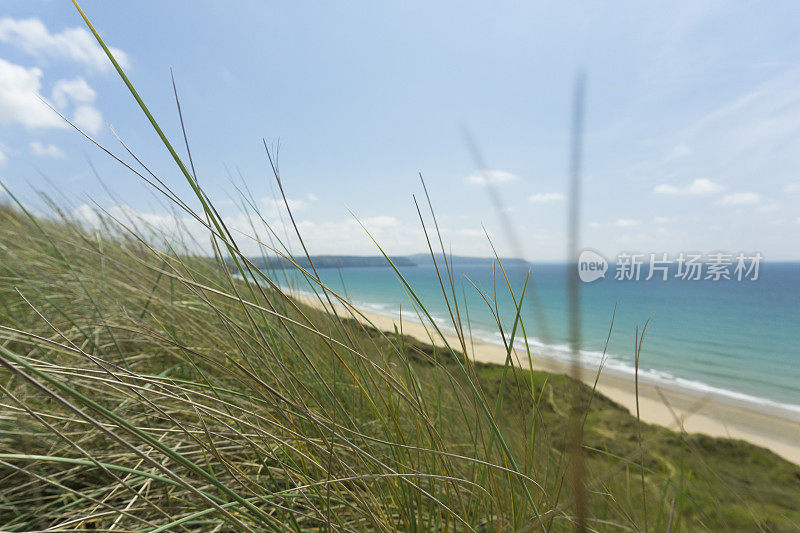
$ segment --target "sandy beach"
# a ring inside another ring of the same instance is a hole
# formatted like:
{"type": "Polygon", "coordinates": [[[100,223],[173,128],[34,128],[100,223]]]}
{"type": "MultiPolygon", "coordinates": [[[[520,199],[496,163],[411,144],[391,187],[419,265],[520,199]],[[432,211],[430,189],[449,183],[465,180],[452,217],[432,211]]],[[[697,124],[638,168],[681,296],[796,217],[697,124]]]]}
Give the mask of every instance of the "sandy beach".
{"type": "MultiPolygon", "coordinates": [[[[641,419],[645,422],[691,433],[700,433],[715,437],[723,437],[743,440],[768,449],[780,456],[796,464],[800,464],[800,422],[774,415],[767,410],[711,394],[700,395],[692,391],[679,391],[639,381],[639,406],[641,419]]],[[[630,376],[613,374],[605,369],[601,374],[597,388],[599,392],[627,409],[635,416],[636,410],[635,382],[630,376]]],[[[431,343],[431,336],[422,324],[405,320],[401,322],[393,317],[372,313],[363,313],[364,318],[353,314],[342,306],[342,310],[360,320],[369,322],[382,331],[393,331],[395,326],[402,327],[402,332],[424,342],[431,343]]],[[[503,364],[506,358],[505,348],[475,339],[468,347],[474,360],[486,363],[503,364]]],[[[560,361],[543,357],[534,353],[534,370],[563,374],[569,373],[568,365],[560,361]]],[[[319,300],[303,295],[291,294],[296,300],[320,308],[319,300]]],[[[581,379],[590,385],[594,383],[596,372],[584,368],[581,373],[581,379]]],[[[452,347],[461,345],[456,336],[445,333],[445,337],[452,347]]],[[[527,367],[527,361],[519,361],[520,367],[527,367]]],[[[443,344],[441,339],[434,339],[437,344],[443,344]]]]}

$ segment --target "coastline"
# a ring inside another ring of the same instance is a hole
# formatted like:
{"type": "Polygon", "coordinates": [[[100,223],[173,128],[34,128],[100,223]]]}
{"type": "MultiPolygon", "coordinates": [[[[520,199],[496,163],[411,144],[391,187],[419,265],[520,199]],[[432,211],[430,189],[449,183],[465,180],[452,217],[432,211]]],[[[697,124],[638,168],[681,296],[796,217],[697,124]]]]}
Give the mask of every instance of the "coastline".
{"type": "MultiPolygon", "coordinates": [[[[709,436],[743,440],[768,449],[787,460],[800,465],[800,422],[773,414],[766,410],[714,394],[664,387],[639,380],[639,408],[641,421],[677,431],[681,429],[688,433],[701,433],[709,436]]],[[[597,391],[622,406],[635,415],[637,410],[634,377],[603,369],[597,384],[597,391]]],[[[402,333],[431,344],[432,339],[425,326],[420,323],[372,312],[362,312],[366,320],[337,302],[337,311],[344,311],[350,316],[384,331],[393,331],[396,323],[402,333]]],[[[506,358],[506,350],[501,346],[473,339],[468,348],[474,361],[502,365],[506,358]]],[[[558,374],[569,374],[569,364],[534,353],[533,369],[558,374]]],[[[298,301],[313,307],[321,308],[320,302],[314,297],[289,291],[288,295],[298,301]]],[[[591,387],[594,383],[596,372],[582,369],[580,378],[591,387]]],[[[456,335],[443,331],[444,336],[451,345],[459,346],[456,335]]],[[[527,361],[518,361],[523,369],[528,366],[527,361]]],[[[433,338],[434,343],[441,346],[442,340],[433,338]]]]}

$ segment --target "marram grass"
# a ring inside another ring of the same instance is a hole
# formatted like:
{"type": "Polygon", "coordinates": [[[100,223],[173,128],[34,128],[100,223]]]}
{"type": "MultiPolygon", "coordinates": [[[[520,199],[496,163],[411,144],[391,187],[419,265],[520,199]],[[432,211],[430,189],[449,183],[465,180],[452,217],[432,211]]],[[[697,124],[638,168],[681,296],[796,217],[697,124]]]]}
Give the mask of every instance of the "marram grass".
{"type": "MultiPolygon", "coordinates": [[[[4,531],[76,530],[107,531],[569,531],[584,521],[594,531],[792,531],[800,529],[800,468],[748,443],[679,433],[645,424],[593,390],[564,376],[529,371],[537,356],[524,344],[523,294],[512,295],[518,307],[511,331],[504,333],[508,349],[522,352],[530,367],[478,365],[467,359],[469,325],[447,264],[440,262],[441,286],[459,342],[453,346],[432,326],[432,344],[363,324],[356,309],[320,283],[313,268],[296,268],[318,295],[320,308],[305,306],[277,288],[279,283],[250,263],[194,175],[193,163],[183,161],[116,62],[119,74],[174,159],[195,198],[179,198],[145,168],[127,166],[206,229],[214,256],[192,255],[188,235],[166,235],[136,219],[116,219],[98,212],[98,224],[89,227],[59,213],[34,216],[19,202],[0,207],[0,528],[4,531]],[[579,449],[584,472],[579,489],[586,504],[579,521],[570,476],[571,447],[579,449]],[[580,443],[568,442],[570,417],[577,405],[583,424],[580,443]]],[[[291,261],[287,247],[270,231],[260,248],[291,261]]],[[[264,221],[245,193],[240,202],[256,228],[264,221]]],[[[421,319],[428,312],[397,270],[421,319]]],[[[283,188],[277,166],[273,166],[281,195],[283,188]]]]}
{"type": "MultiPolygon", "coordinates": [[[[59,530],[237,530],[458,531],[573,530],[572,493],[566,479],[567,420],[573,394],[569,377],[470,363],[457,348],[442,349],[393,332],[382,332],[332,310],[326,312],[301,305],[268,284],[252,281],[253,300],[246,282],[228,275],[224,261],[161,251],[120,230],[88,231],[70,220],[37,219],[12,206],[0,209],[0,413],[0,522],[4,531],[59,530]]],[[[586,416],[584,434],[588,527],[597,530],[645,530],[643,499],[647,501],[649,531],[794,530],[799,522],[800,468],[745,442],[682,434],[642,423],[643,456],[641,461],[636,417],[581,384],[586,416]]]]}

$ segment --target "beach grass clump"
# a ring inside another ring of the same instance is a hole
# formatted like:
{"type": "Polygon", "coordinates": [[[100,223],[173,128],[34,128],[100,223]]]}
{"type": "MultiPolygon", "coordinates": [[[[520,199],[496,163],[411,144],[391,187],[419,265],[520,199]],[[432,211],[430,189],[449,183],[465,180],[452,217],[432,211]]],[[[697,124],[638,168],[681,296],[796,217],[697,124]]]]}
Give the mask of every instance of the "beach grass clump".
{"type": "MultiPolygon", "coordinates": [[[[104,229],[89,229],[66,217],[34,217],[19,206],[0,209],[0,364],[0,521],[6,530],[303,530],[572,530],[575,522],[574,496],[568,481],[568,422],[574,384],[567,376],[471,362],[462,349],[424,342],[395,331],[381,332],[326,301],[337,296],[317,283],[320,308],[300,304],[259,272],[245,279],[231,275],[227,259],[198,256],[141,240],[107,217],[104,229]]],[[[767,451],[743,442],[677,433],[643,423],[641,448],[637,436],[637,420],[629,412],[580,383],[585,414],[584,441],[587,522],[592,529],[709,530],[793,530],[800,519],[795,501],[800,489],[800,469],[767,451]],[[638,481],[644,470],[644,493],[638,481]]]]}
{"type": "MultiPolygon", "coordinates": [[[[111,531],[568,531],[582,525],[597,531],[793,531],[800,525],[800,468],[763,449],[743,442],[685,434],[646,424],[580,381],[535,370],[538,355],[524,342],[523,293],[511,295],[517,307],[510,331],[501,331],[509,356],[504,366],[474,363],[470,355],[469,325],[443,248],[439,259],[430,245],[457,343],[444,333],[387,255],[420,320],[429,324],[429,340],[375,328],[351,303],[322,283],[288,209],[288,227],[251,237],[265,253],[291,263],[291,248],[277,236],[294,231],[308,265],[295,265],[295,274],[315,296],[317,306],[305,305],[283,288],[282,273],[255,268],[195,176],[191,158],[179,155],[101,39],[95,35],[172,157],[194,197],[180,198],[142,164],[121,163],[203,228],[210,252],[201,254],[185,231],[167,232],[129,214],[113,216],[98,210],[90,224],[72,218],[52,202],[50,214],[33,214],[11,194],[12,204],[0,207],[0,523],[4,531],[74,530],[111,531]]],[[[241,195],[245,214],[257,226],[265,221],[247,195],[241,195]]],[[[266,151],[281,195],[284,188],[272,154],[266,151]]]]}

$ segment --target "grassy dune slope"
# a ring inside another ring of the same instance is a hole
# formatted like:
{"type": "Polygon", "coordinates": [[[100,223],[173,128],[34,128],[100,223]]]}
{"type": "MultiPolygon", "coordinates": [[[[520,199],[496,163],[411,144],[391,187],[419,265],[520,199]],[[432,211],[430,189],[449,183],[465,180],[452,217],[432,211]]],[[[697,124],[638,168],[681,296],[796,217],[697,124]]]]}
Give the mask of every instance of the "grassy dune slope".
{"type": "MultiPolygon", "coordinates": [[[[573,383],[568,377],[471,363],[461,359],[459,347],[444,351],[399,335],[362,326],[357,321],[297,304],[256,273],[252,283],[238,280],[225,270],[226,261],[187,256],[160,244],[158,252],[109,221],[107,228],[89,232],[68,220],[38,219],[6,206],[0,210],[0,520],[4,532],[52,529],[137,531],[434,530],[573,530],[575,522],[574,494],[567,477],[566,437],[573,383]]],[[[587,525],[594,530],[679,531],[791,531],[800,528],[800,468],[745,442],[682,434],[643,424],[639,441],[635,417],[582,384],[587,525]]]]}

